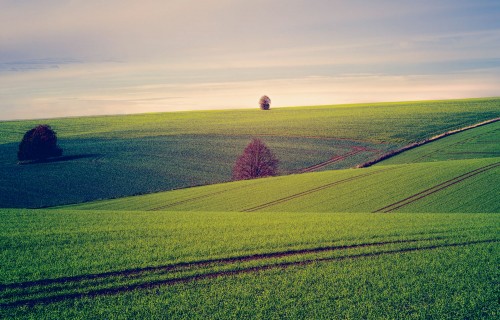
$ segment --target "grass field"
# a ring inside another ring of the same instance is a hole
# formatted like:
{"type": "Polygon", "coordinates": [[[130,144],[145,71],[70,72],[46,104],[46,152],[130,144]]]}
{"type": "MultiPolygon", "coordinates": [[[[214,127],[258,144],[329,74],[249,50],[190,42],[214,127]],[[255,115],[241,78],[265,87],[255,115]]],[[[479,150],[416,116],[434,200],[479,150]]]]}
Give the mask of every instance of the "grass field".
{"type": "MultiPolygon", "coordinates": [[[[442,132],[462,127],[500,116],[500,97],[472,99],[377,103],[303,107],[276,108],[266,112],[254,109],[158,113],[132,115],[50,119],[46,121],[58,132],[60,138],[99,138],[116,139],[172,135],[200,135],[301,136],[311,136],[357,140],[366,140],[374,142],[389,142],[404,143],[423,140],[436,132],[442,132]]],[[[41,120],[0,122],[0,144],[19,142],[25,132],[41,122],[41,120]]]]}
{"type": "Polygon", "coordinates": [[[234,110],[166,113],[120,116],[109,116],[26,121],[0,122],[0,180],[2,188],[0,195],[0,207],[35,208],[127,196],[229,181],[235,160],[253,136],[260,136],[279,157],[281,174],[289,174],[341,155],[352,155],[320,168],[320,170],[348,168],[372,159],[408,143],[425,139],[445,131],[458,128],[500,116],[500,98],[480,99],[389,103],[311,107],[281,108],[265,112],[258,110],[234,110]],[[17,146],[25,131],[42,122],[48,123],[57,131],[60,143],[67,157],[64,161],[18,166],[16,158],[17,146]]]}
{"type": "MultiPolygon", "coordinates": [[[[310,319],[495,319],[499,316],[498,295],[500,252],[500,158],[498,154],[498,122],[453,135],[406,152],[368,168],[325,171],[226,183],[43,209],[0,209],[0,318],[13,319],[132,319],[170,318],[221,319],[303,318],[310,319]]],[[[373,142],[320,139],[313,144],[311,138],[271,136],[272,141],[285,150],[300,146],[295,152],[309,148],[308,158],[290,157],[290,164],[313,162],[315,150],[328,150],[326,141],[345,142],[334,146],[346,150],[355,142],[364,147],[373,142]]],[[[129,159],[139,159],[146,151],[133,141],[148,141],[154,147],[171,140],[174,147],[189,135],[146,136],[111,140],[101,148],[122,153],[129,146],[129,159]]],[[[98,165],[79,177],[81,195],[104,192],[109,186],[130,185],[132,174],[121,176],[103,166],[111,157],[96,157],[101,163],[102,185],[94,186],[89,181],[98,165]],[[111,184],[103,180],[115,176],[111,184]]],[[[146,161],[142,165],[153,173],[162,174],[156,165],[146,161]]],[[[98,146],[104,139],[79,137],[78,143],[93,141],[98,146]]],[[[72,162],[42,164],[56,169],[72,162]]],[[[67,177],[66,187],[74,194],[71,178],[67,177]]],[[[230,140],[221,139],[214,149],[221,148],[230,140]]],[[[184,149],[188,158],[196,155],[194,149],[184,149]]],[[[57,197],[57,190],[47,188],[45,192],[57,197]]],[[[2,183],[2,191],[13,192],[8,185],[2,183]]],[[[40,193],[34,185],[30,192],[35,196],[40,193]]],[[[194,144],[198,135],[190,135],[190,144],[194,144]]],[[[369,109],[385,109],[388,105],[379,105],[369,109]]],[[[404,104],[393,104],[402,112],[404,104]]],[[[32,170],[38,166],[18,166],[32,170]]],[[[90,161],[91,157],[74,161],[90,161]]],[[[175,171],[181,179],[183,171],[175,171]]]]}
{"type": "Polygon", "coordinates": [[[497,276],[495,266],[498,256],[490,254],[499,248],[497,228],[500,216],[489,214],[407,214],[274,213],[132,212],[51,210],[2,210],[2,254],[0,303],[3,317],[26,316],[42,318],[97,315],[114,318],[147,317],[150,313],[164,316],[209,315],[211,307],[222,315],[249,315],[259,296],[257,312],[277,312],[273,308],[284,308],[282,312],[312,316],[331,297],[337,297],[323,315],[357,312],[361,315],[378,314],[389,311],[395,316],[452,310],[460,315],[482,312],[492,316],[495,293],[483,280],[497,276]],[[345,304],[361,305],[373,295],[379,300],[386,300],[386,304],[380,306],[374,303],[356,311],[345,304]],[[227,295],[227,308],[216,305],[227,295]],[[375,266],[382,273],[371,279],[375,266]],[[299,301],[303,301],[293,307],[284,301],[299,301]],[[197,310],[184,310],[191,304],[197,305],[197,310]],[[375,294],[373,286],[387,289],[375,294]],[[408,277],[397,280],[396,275],[406,273],[408,277]],[[420,272],[425,272],[427,281],[421,281],[420,272]],[[405,308],[401,308],[401,296],[405,299],[405,308]],[[419,289],[412,288],[415,282],[421,283],[419,289]],[[457,255],[469,258],[464,261],[457,259],[457,255]],[[431,279],[440,279],[439,283],[432,283],[431,279]],[[467,275],[467,282],[463,282],[462,275],[467,275]],[[483,291],[469,291],[472,287],[483,291]],[[403,295],[392,295],[399,290],[403,295]],[[444,280],[442,270],[447,270],[444,280]],[[361,293],[351,296],[352,291],[361,293]],[[469,260],[474,255],[474,264],[469,260]],[[387,272],[394,275],[386,278],[387,272]],[[468,290],[457,290],[464,286],[468,290]],[[269,296],[274,290],[278,294],[269,296]]]}
{"type": "Polygon", "coordinates": [[[496,157],[500,157],[500,150],[499,146],[500,138],[500,121],[469,130],[453,135],[447,137],[405,152],[395,157],[385,160],[377,165],[397,164],[436,161],[485,158],[496,157]]]}
{"type": "MultiPolygon", "coordinates": [[[[0,203],[2,207],[40,207],[57,205],[67,203],[76,203],[99,199],[113,198],[141,193],[148,193],[189,186],[215,183],[231,180],[233,162],[252,138],[243,136],[231,137],[166,136],[137,139],[114,139],[110,140],[94,139],[83,139],[62,141],[61,146],[80,155],[69,161],[42,163],[31,165],[16,165],[17,144],[0,145],[0,182],[0,203]]],[[[280,172],[286,174],[316,164],[321,159],[328,159],[333,154],[342,154],[350,152],[353,146],[372,147],[368,143],[299,138],[267,137],[266,142],[281,161],[280,172]]],[[[353,166],[374,152],[362,152],[339,164],[353,166]]],[[[377,145],[379,151],[387,150],[391,145],[377,145]]],[[[335,163],[327,168],[335,168],[335,163]]]]}

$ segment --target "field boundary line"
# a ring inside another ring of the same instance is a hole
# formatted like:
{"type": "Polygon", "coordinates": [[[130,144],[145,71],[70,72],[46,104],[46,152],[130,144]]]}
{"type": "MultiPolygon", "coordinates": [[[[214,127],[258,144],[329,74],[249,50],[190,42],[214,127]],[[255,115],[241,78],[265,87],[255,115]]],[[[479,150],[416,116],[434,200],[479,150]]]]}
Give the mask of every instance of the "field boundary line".
{"type": "Polygon", "coordinates": [[[330,183],[307,190],[297,193],[278,199],[256,206],[242,210],[241,212],[253,212],[262,209],[266,208],[286,202],[294,199],[314,193],[320,191],[345,183],[376,174],[382,172],[391,170],[395,170],[397,168],[386,168],[379,170],[366,173],[343,179],[330,183]]]}
{"type": "Polygon", "coordinates": [[[446,133],[439,134],[428,139],[410,144],[401,148],[385,154],[378,158],[374,160],[366,162],[355,167],[357,168],[364,168],[369,167],[384,160],[388,159],[404,152],[418,147],[440,139],[444,138],[451,135],[472,129],[482,126],[500,121],[500,117],[491,119],[475,124],[461,128],[444,132],[446,133]]]}
{"type": "Polygon", "coordinates": [[[21,300],[3,303],[0,303],[0,307],[8,307],[31,306],[39,304],[47,304],[54,303],[70,299],[77,299],[87,297],[94,297],[98,296],[119,294],[136,290],[157,288],[161,286],[169,286],[182,283],[186,283],[208,279],[212,279],[229,276],[252,273],[280,268],[283,269],[295,266],[308,265],[320,262],[328,262],[350,260],[374,257],[386,255],[397,254],[427,250],[432,250],[442,248],[457,247],[480,244],[500,242],[500,239],[486,239],[466,242],[437,244],[420,247],[411,247],[375,252],[370,252],[337,257],[329,257],[303,260],[299,261],[284,262],[266,265],[250,267],[241,269],[211,272],[202,274],[196,274],[178,278],[168,279],[128,285],[119,286],[121,287],[97,289],[84,292],[64,294],[39,298],[21,300]]]}
{"type": "Polygon", "coordinates": [[[500,162],[496,162],[476,169],[465,173],[443,182],[430,188],[424,190],[406,198],[374,211],[372,212],[375,213],[382,212],[386,213],[391,212],[405,206],[431,195],[440,191],[463,181],[467,179],[482,173],[500,166],[500,162]]]}

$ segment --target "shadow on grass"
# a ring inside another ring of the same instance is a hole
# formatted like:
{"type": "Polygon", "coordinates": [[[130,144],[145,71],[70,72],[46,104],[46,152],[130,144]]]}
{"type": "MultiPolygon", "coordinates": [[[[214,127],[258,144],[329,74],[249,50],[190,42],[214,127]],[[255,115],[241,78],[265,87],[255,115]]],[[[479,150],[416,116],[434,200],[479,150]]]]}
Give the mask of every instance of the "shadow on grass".
{"type": "Polygon", "coordinates": [[[45,159],[35,160],[19,161],[18,164],[21,165],[37,164],[42,163],[46,163],[59,162],[68,161],[87,158],[98,158],[104,156],[101,154],[81,154],[79,155],[72,155],[57,157],[45,159]]]}

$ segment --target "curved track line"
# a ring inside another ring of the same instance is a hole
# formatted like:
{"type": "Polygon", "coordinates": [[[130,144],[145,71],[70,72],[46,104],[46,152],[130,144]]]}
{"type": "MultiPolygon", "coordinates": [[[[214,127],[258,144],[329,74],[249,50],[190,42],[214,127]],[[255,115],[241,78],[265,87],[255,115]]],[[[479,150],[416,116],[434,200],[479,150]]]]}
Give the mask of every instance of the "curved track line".
{"type": "Polygon", "coordinates": [[[298,171],[300,173],[312,172],[319,169],[323,168],[334,163],[342,161],[357,154],[362,152],[371,151],[370,149],[363,147],[352,147],[350,151],[344,154],[333,157],[332,158],[328,160],[309,167],[307,167],[298,171]]]}
{"type": "Polygon", "coordinates": [[[386,213],[391,212],[412,203],[431,195],[456,184],[465,180],[472,177],[500,166],[500,162],[487,165],[468,172],[453,178],[439,184],[408,197],[399,201],[374,211],[374,213],[378,212],[382,212],[386,213]]]}
{"type": "Polygon", "coordinates": [[[337,185],[356,180],[382,172],[391,170],[395,170],[397,168],[387,168],[362,174],[352,177],[340,180],[330,183],[317,187],[301,192],[269,202],[253,207],[241,211],[243,212],[252,212],[286,202],[294,199],[314,193],[322,190],[330,188],[337,185]]]}
{"type": "Polygon", "coordinates": [[[228,264],[238,262],[242,262],[284,257],[288,256],[339,250],[379,246],[391,244],[407,243],[421,241],[441,240],[445,237],[434,237],[428,238],[388,241],[338,246],[329,246],[306,249],[291,250],[257,254],[232,257],[227,258],[203,260],[151,267],[140,268],[111,272],[70,277],[65,277],[53,279],[48,279],[0,285],[0,291],[15,288],[26,288],[43,285],[59,284],[73,282],[79,282],[102,278],[108,278],[116,276],[128,276],[151,272],[168,271],[189,267],[201,267],[213,264],[228,264]]]}
{"type": "Polygon", "coordinates": [[[236,190],[242,189],[255,186],[256,185],[261,184],[265,181],[257,181],[254,183],[250,184],[246,184],[238,187],[226,189],[206,194],[187,199],[181,200],[161,206],[145,210],[148,211],[157,211],[172,207],[178,205],[196,201],[201,199],[208,198],[214,195],[217,195],[231,191],[236,190]]]}
{"type": "Polygon", "coordinates": [[[32,306],[38,304],[45,304],[54,303],[70,299],[75,299],[87,297],[93,297],[105,295],[110,295],[128,292],[140,289],[150,289],[162,286],[203,280],[249,273],[253,273],[267,270],[304,265],[320,262],[343,261],[343,260],[382,256],[384,255],[397,254],[450,247],[456,247],[479,244],[500,242],[496,239],[489,239],[487,240],[482,240],[458,243],[437,244],[421,247],[413,247],[366,253],[336,257],[317,258],[291,262],[284,262],[267,265],[251,267],[234,270],[222,271],[191,275],[178,278],[154,281],[143,283],[120,286],[120,287],[91,290],[81,293],[74,293],[57,295],[46,297],[13,301],[12,302],[0,303],[0,307],[32,306]]]}

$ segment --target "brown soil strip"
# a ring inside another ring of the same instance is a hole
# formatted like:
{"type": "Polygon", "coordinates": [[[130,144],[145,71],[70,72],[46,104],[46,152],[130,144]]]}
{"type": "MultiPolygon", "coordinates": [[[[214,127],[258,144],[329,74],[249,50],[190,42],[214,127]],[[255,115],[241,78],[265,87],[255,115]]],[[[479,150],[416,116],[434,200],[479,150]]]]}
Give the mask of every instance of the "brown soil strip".
{"type": "Polygon", "coordinates": [[[14,301],[0,304],[1,307],[32,306],[38,304],[45,304],[54,303],[70,299],[77,299],[87,297],[93,297],[105,295],[111,295],[128,292],[141,289],[151,289],[164,286],[216,278],[251,273],[280,268],[283,269],[295,266],[307,265],[319,262],[327,262],[348,260],[380,256],[393,254],[397,254],[450,247],[456,247],[479,244],[492,243],[499,242],[500,240],[496,239],[483,240],[457,243],[439,244],[422,247],[414,247],[367,253],[345,256],[320,258],[291,262],[284,262],[268,265],[252,267],[243,269],[197,274],[179,278],[154,281],[144,283],[120,286],[120,287],[92,290],[82,293],[64,294],[47,297],[14,301]]]}
{"type": "Polygon", "coordinates": [[[330,183],[317,187],[301,192],[285,197],[275,200],[253,207],[241,211],[244,212],[252,212],[273,206],[301,197],[338,185],[376,174],[385,171],[393,170],[396,168],[384,168],[384,169],[367,173],[362,174],[352,177],[340,180],[330,183]]]}
{"type": "Polygon", "coordinates": [[[362,168],[371,166],[377,163],[392,157],[408,150],[410,150],[423,145],[443,138],[451,135],[478,127],[496,122],[500,120],[500,118],[496,118],[485,121],[469,126],[455,130],[448,131],[442,134],[440,134],[420,142],[413,143],[404,147],[388,153],[383,155],[380,157],[374,160],[358,165],[357,168],[362,168]]]}
{"type": "Polygon", "coordinates": [[[441,183],[404,199],[379,209],[373,212],[385,212],[383,213],[391,212],[412,203],[417,201],[442,190],[454,185],[467,179],[482,173],[500,166],[500,161],[483,167],[481,167],[441,183]]]}

